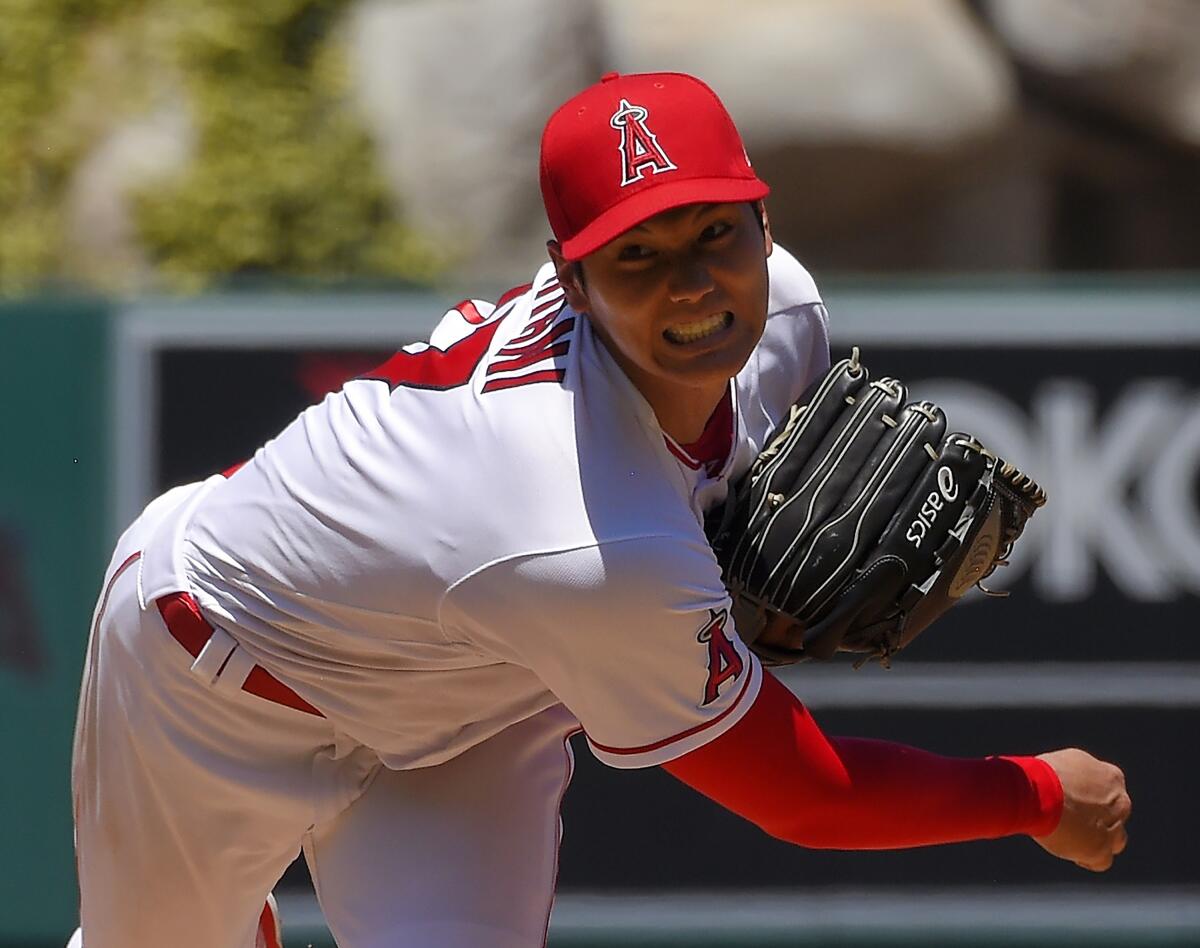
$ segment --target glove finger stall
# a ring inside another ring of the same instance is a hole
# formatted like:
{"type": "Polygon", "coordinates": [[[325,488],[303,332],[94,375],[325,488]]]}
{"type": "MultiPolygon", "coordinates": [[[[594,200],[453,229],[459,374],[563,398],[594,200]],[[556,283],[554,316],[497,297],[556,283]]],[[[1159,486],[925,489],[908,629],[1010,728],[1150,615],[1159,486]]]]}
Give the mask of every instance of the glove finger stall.
{"type": "Polygon", "coordinates": [[[807,622],[819,621],[843,585],[865,566],[864,562],[892,520],[897,506],[931,464],[926,445],[940,441],[945,428],[945,418],[941,411],[929,403],[905,406],[894,426],[888,426],[856,473],[841,503],[814,536],[802,559],[789,565],[790,585],[773,599],[786,603],[786,610],[807,622]]]}
{"type": "Polygon", "coordinates": [[[777,511],[774,499],[791,495],[806,463],[812,461],[811,444],[828,441],[831,432],[844,427],[844,415],[847,405],[855,405],[868,385],[868,371],[849,360],[842,360],[801,398],[806,402],[801,410],[793,409],[786,425],[771,438],[750,473],[750,487],[737,501],[740,508],[725,527],[726,531],[740,539],[727,556],[730,577],[743,584],[761,587],[764,577],[751,578],[754,564],[762,561],[762,551],[749,539],[761,532],[777,511]],[[797,452],[797,445],[805,445],[805,449],[797,452]]]}
{"type": "Polygon", "coordinates": [[[841,399],[835,424],[826,430],[816,450],[801,459],[803,463],[780,467],[777,474],[790,473],[790,481],[778,476],[771,479],[758,519],[749,528],[761,538],[745,562],[734,561],[734,570],[748,588],[771,594],[772,599],[779,590],[773,584],[790,575],[797,552],[802,555],[814,531],[844,503],[850,480],[845,472],[858,472],[882,441],[887,441],[897,425],[894,419],[906,395],[903,386],[893,380],[885,379],[871,384],[851,400],[841,399]],[[780,503],[771,503],[771,496],[785,499],[780,503]]]}

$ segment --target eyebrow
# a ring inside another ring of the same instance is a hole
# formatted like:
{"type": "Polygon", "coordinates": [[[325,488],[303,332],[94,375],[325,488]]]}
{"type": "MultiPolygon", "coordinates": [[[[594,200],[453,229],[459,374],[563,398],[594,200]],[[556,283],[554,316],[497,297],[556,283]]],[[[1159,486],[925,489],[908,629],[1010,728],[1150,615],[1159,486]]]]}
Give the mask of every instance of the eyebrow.
{"type": "MultiPolygon", "coordinates": [[[[699,205],[695,213],[696,216],[701,216],[720,206],[720,202],[710,202],[699,205]]],[[[648,220],[636,225],[628,230],[626,233],[630,233],[638,231],[643,231],[647,229],[648,220]]],[[[690,205],[683,205],[680,207],[686,207],[690,205]]]]}

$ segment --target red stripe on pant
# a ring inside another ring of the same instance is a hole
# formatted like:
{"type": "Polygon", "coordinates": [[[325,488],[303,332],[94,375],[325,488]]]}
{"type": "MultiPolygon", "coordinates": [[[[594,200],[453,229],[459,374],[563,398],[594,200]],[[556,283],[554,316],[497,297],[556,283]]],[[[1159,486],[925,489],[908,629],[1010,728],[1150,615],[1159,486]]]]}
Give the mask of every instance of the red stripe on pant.
{"type": "MultiPolygon", "coordinates": [[[[170,633],[188,652],[193,658],[197,657],[214,632],[213,628],[203,617],[193,597],[188,592],[175,592],[156,599],[156,605],[170,633]]],[[[322,712],[304,699],[260,665],[255,665],[241,686],[243,691],[302,712],[323,717],[322,712]]]]}

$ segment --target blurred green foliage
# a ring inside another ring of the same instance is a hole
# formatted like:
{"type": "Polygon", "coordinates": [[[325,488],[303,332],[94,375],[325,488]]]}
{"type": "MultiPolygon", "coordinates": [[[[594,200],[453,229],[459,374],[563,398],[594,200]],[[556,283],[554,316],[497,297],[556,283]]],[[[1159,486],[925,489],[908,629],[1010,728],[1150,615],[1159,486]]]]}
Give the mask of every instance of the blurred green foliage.
{"type": "MultiPolygon", "coordinates": [[[[348,0],[0,0],[0,247],[0,292],[20,292],[48,281],[97,280],[96,274],[73,272],[62,210],[73,172],[82,157],[119,121],[135,116],[154,100],[185,108],[191,131],[189,156],[175,175],[148,179],[130,193],[137,238],[157,277],[174,289],[193,290],[236,276],[430,279],[441,262],[404,224],[376,164],[373,146],[350,100],[350,73],[336,29],[348,0]]],[[[111,272],[101,280],[109,286],[129,284],[111,272]]]]}
{"type": "Polygon", "coordinates": [[[263,274],[344,277],[394,275],[420,279],[431,277],[438,261],[400,224],[385,183],[375,168],[372,144],[346,103],[350,81],[343,49],[328,38],[348,0],[210,0],[192,3],[178,30],[176,51],[198,134],[197,153],[181,177],[138,194],[137,216],[144,239],[167,273],[192,285],[215,274],[263,274]]]}
{"type": "Polygon", "coordinates": [[[0,0],[0,235],[0,288],[18,292],[45,278],[59,274],[58,259],[63,237],[62,200],[71,172],[89,138],[83,130],[60,123],[67,102],[86,61],[85,38],[124,11],[141,5],[137,0],[0,0]]]}

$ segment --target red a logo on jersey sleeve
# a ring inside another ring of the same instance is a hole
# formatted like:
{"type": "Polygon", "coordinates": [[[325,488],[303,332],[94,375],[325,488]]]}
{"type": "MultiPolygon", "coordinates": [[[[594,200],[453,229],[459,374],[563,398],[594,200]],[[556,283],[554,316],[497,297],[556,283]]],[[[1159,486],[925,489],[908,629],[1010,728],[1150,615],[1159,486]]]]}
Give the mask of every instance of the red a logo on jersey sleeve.
{"type": "Polygon", "coordinates": [[[723,609],[718,612],[710,609],[710,620],[698,634],[697,640],[708,645],[708,672],[702,708],[718,698],[720,685],[730,679],[736,679],[743,670],[743,660],[725,631],[725,625],[728,620],[728,611],[723,609]]]}
{"type": "Polygon", "coordinates": [[[618,110],[610,117],[610,125],[621,133],[618,147],[622,158],[622,188],[642,179],[647,170],[654,174],[676,170],[677,166],[672,163],[655,136],[645,124],[649,112],[645,107],[631,104],[622,97],[618,110]]]}

